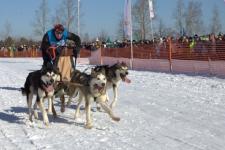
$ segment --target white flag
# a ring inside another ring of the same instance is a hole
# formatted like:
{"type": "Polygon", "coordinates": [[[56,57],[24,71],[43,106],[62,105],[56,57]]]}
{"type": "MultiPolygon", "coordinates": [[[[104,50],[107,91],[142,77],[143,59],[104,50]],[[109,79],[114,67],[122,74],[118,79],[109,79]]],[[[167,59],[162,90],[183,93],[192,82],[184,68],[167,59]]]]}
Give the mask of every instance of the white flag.
{"type": "Polygon", "coordinates": [[[152,0],[149,0],[149,9],[150,15],[150,19],[154,18],[154,13],[152,0]]]}
{"type": "Polygon", "coordinates": [[[131,11],[131,0],[125,0],[124,13],[124,32],[126,37],[129,38],[132,36],[132,26],[131,11]]]}

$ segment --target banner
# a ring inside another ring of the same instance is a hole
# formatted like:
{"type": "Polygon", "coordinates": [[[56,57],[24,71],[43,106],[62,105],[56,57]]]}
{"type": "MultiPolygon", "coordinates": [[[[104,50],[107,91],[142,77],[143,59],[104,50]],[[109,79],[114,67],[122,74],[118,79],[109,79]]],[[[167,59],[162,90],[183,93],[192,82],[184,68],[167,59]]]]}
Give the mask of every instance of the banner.
{"type": "Polygon", "coordinates": [[[125,0],[124,11],[124,33],[126,38],[131,38],[132,34],[132,26],[131,11],[131,0],[125,0]]]}
{"type": "Polygon", "coordinates": [[[149,0],[149,7],[150,19],[153,19],[154,17],[153,3],[152,0],[149,0]]]}

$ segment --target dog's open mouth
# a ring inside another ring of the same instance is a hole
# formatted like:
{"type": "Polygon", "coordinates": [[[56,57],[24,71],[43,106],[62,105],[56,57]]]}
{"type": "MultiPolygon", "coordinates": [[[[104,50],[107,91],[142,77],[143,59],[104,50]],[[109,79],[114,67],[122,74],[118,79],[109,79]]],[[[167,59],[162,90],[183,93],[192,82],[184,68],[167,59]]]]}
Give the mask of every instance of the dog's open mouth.
{"type": "Polygon", "coordinates": [[[129,78],[128,79],[126,75],[122,74],[120,74],[120,76],[123,82],[130,83],[131,83],[131,80],[129,78]]]}
{"type": "Polygon", "coordinates": [[[104,86],[99,86],[98,84],[94,84],[94,89],[96,89],[100,92],[104,90],[104,86]]]}
{"type": "Polygon", "coordinates": [[[43,85],[43,89],[47,92],[52,92],[54,89],[53,84],[49,84],[51,85],[43,85]]]}

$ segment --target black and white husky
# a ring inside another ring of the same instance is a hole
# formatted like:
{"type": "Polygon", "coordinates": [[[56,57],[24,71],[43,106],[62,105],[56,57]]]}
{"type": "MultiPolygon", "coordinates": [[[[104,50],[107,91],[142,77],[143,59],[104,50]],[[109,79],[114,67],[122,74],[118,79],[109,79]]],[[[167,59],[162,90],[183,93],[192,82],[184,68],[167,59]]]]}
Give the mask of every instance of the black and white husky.
{"type": "Polygon", "coordinates": [[[78,97],[78,102],[75,114],[75,119],[79,117],[81,103],[84,99],[85,103],[86,119],[86,125],[85,127],[89,129],[92,128],[91,109],[91,105],[92,101],[95,101],[100,104],[102,108],[106,111],[113,120],[118,121],[120,120],[120,118],[115,116],[112,111],[105,102],[107,97],[106,94],[106,84],[107,80],[106,79],[105,72],[99,72],[101,71],[96,72],[92,70],[91,73],[92,74],[89,74],[75,70],[72,77],[70,82],[75,86],[78,93],[79,99],[78,97]],[[77,83],[77,87],[76,85],[77,83]]]}
{"type": "MultiPolygon", "coordinates": [[[[130,83],[131,81],[131,80],[127,78],[128,72],[128,66],[123,62],[119,63],[119,62],[111,66],[105,65],[97,66],[93,69],[96,73],[97,72],[101,71],[100,72],[104,71],[106,75],[107,81],[107,89],[113,89],[113,92],[114,96],[112,101],[110,105],[111,108],[115,107],[116,103],[118,99],[118,87],[120,83],[120,81],[127,82],[125,83],[130,83]]],[[[108,93],[107,95],[107,101],[109,100],[108,93]]]]}
{"type": "Polygon", "coordinates": [[[25,82],[24,87],[21,88],[22,92],[22,94],[26,96],[27,100],[28,110],[29,115],[29,119],[32,123],[32,118],[33,114],[33,112],[36,119],[38,118],[37,108],[37,104],[38,105],[41,111],[43,116],[43,120],[45,125],[49,125],[49,122],[46,110],[44,108],[44,99],[47,98],[48,100],[48,113],[52,113],[53,110],[55,112],[53,104],[54,94],[54,85],[56,81],[60,81],[60,74],[57,68],[52,66],[54,65],[48,64],[45,66],[43,66],[41,70],[39,70],[29,73],[27,77],[25,82]],[[34,113],[32,110],[32,103],[33,95],[37,95],[36,100],[33,106],[34,110],[34,113]]]}

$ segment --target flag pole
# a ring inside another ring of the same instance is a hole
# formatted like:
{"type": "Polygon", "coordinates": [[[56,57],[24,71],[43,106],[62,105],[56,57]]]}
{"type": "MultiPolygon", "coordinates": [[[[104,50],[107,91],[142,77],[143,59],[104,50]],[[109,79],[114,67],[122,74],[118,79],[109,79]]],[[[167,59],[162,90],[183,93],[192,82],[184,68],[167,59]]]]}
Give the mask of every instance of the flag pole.
{"type": "Polygon", "coordinates": [[[78,34],[79,37],[80,35],[80,0],[78,0],[78,8],[77,12],[78,10],[77,15],[77,20],[78,18],[77,22],[78,34]]]}
{"type": "MultiPolygon", "coordinates": [[[[131,31],[131,35],[130,39],[131,43],[131,55],[130,64],[130,68],[133,69],[133,42],[132,29],[131,31]]],[[[131,25],[132,27],[132,22],[131,25]]]]}
{"type": "Polygon", "coordinates": [[[152,0],[149,0],[149,14],[150,18],[151,30],[151,34],[153,42],[154,44],[154,38],[153,25],[154,12],[153,8],[153,4],[152,0]]]}
{"type": "Polygon", "coordinates": [[[151,16],[150,19],[151,29],[151,33],[153,42],[154,44],[154,35],[153,32],[154,34],[153,29],[153,22],[152,24],[153,21],[151,16]]]}
{"type": "Polygon", "coordinates": [[[132,9],[131,4],[131,0],[125,0],[124,13],[124,29],[125,37],[126,39],[130,39],[130,45],[131,43],[130,48],[131,46],[130,51],[130,60],[129,58],[130,64],[130,68],[133,69],[133,44],[132,29],[132,22],[131,7],[132,9]]]}
{"type": "Polygon", "coordinates": [[[130,29],[131,27],[130,32],[130,39],[131,43],[130,41],[131,45],[131,57],[130,62],[131,60],[130,64],[130,68],[133,69],[133,38],[132,25],[132,10],[131,12],[132,8],[132,0],[130,2],[130,17],[129,15],[130,19],[130,29]]]}

